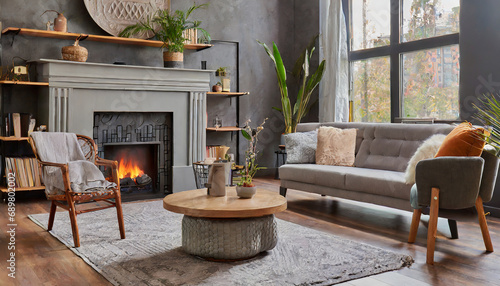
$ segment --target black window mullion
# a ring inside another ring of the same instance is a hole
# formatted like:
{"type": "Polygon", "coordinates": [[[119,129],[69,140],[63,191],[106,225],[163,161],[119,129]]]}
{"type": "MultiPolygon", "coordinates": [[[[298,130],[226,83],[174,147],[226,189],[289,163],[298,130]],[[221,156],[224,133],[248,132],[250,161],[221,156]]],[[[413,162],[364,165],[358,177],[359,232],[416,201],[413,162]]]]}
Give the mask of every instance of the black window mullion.
{"type": "Polygon", "coordinates": [[[413,41],[401,43],[398,46],[397,53],[404,53],[417,51],[429,49],[438,48],[445,46],[451,46],[449,45],[459,44],[459,33],[454,33],[456,34],[451,34],[440,36],[413,41]]]}
{"type": "Polygon", "coordinates": [[[401,74],[400,70],[401,64],[400,55],[398,51],[399,50],[400,36],[400,21],[401,17],[400,8],[400,0],[391,0],[390,31],[391,31],[390,40],[390,81],[391,85],[390,90],[391,122],[395,122],[395,118],[400,117],[401,111],[401,107],[400,88],[401,74]]]}
{"type": "Polygon", "coordinates": [[[389,56],[391,53],[391,47],[389,46],[382,46],[384,47],[379,47],[373,48],[354,51],[349,52],[349,61],[356,61],[361,60],[378,57],[385,56],[389,56]]]}

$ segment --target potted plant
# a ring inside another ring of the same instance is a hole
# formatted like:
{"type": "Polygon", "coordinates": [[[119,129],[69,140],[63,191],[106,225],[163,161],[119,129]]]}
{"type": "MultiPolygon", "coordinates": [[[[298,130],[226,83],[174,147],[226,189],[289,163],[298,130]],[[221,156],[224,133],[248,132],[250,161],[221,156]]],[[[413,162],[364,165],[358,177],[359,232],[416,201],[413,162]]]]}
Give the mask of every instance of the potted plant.
{"type": "Polygon", "coordinates": [[[310,74],[309,70],[310,64],[309,64],[315,49],[314,46],[317,36],[314,36],[309,45],[297,60],[294,67],[292,74],[299,79],[300,84],[296,100],[292,110],[292,105],[288,94],[286,70],[276,44],[273,41],[273,50],[271,51],[265,43],[258,41],[263,47],[275,65],[275,69],[277,74],[278,84],[280,90],[282,107],[280,108],[272,107],[281,112],[283,115],[285,123],[285,134],[294,133],[297,125],[308,112],[312,106],[309,102],[312,93],[318,85],[321,80],[324,73],[325,65],[325,60],[322,61],[314,73],[310,74]]]}
{"type": "Polygon", "coordinates": [[[216,76],[225,77],[227,74],[227,67],[219,67],[216,71],[216,76]]]}
{"type": "Polygon", "coordinates": [[[176,10],[175,12],[171,13],[171,11],[167,9],[161,9],[157,11],[150,18],[149,16],[143,21],[138,22],[137,24],[126,27],[118,36],[129,37],[136,34],[143,33],[150,33],[159,40],[163,42],[162,48],[164,49],[163,58],[164,56],[164,66],[167,67],[183,68],[183,58],[184,44],[186,40],[183,33],[185,30],[194,29],[201,31],[205,38],[209,38],[210,37],[207,31],[199,27],[202,21],[192,21],[187,19],[196,9],[208,6],[208,4],[202,4],[200,5],[193,5],[185,11],[176,10]]]}
{"type": "Polygon", "coordinates": [[[245,127],[241,131],[244,138],[248,140],[248,147],[245,153],[245,163],[244,168],[240,170],[240,174],[242,177],[241,181],[237,185],[236,189],[238,197],[245,198],[251,198],[256,192],[256,188],[252,181],[253,177],[254,177],[258,170],[265,169],[265,167],[259,167],[255,162],[258,152],[257,148],[258,136],[260,132],[264,129],[263,126],[266,122],[267,118],[255,129],[252,129],[249,124],[252,121],[248,120],[245,123],[245,127]]]}
{"type": "Polygon", "coordinates": [[[493,153],[496,157],[500,157],[500,102],[497,97],[493,94],[485,94],[479,100],[479,104],[477,105],[473,103],[473,107],[475,108],[477,112],[474,116],[479,121],[486,126],[487,129],[490,134],[488,137],[482,137],[488,144],[494,148],[493,153]]]}
{"type": "Polygon", "coordinates": [[[215,92],[221,92],[222,90],[222,86],[221,82],[217,82],[213,87],[212,85],[212,91],[215,92]]]}

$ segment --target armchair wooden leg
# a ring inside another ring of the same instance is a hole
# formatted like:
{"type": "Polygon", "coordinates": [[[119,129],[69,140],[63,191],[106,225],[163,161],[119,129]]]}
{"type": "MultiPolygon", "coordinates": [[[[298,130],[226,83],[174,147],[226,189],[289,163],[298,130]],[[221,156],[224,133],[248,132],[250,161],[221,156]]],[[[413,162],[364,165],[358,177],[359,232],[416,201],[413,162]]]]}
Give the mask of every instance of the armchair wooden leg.
{"type": "Polygon", "coordinates": [[[412,220],[409,237],[408,239],[408,243],[414,243],[416,239],[416,236],[418,231],[418,227],[419,225],[422,212],[422,210],[420,209],[414,209],[413,214],[412,220]]]}
{"type": "Polygon", "coordinates": [[[491,240],[486,220],[484,211],[482,198],[479,195],[478,197],[475,204],[476,209],[478,213],[479,222],[484,242],[486,249],[489,253],[494,251],[491,240]]]}
{"type": "Polygon", "coordinates": [[[118,222],[119,226],[120,234],[121,239],[125,239],[125,231],[124,224],[122,207],[121,202],[121,195],[119,191],[115,193],[117,194],[116,195],[115,200],[117,212],[118,222]]]}
{"type": "Polygon", "coordinates": [[[439,188],[432,188],[431,198],[430,211],[427,240],[427,258],[426,260],[427,264],[434,264],[434,258],[435,242],[437,231],[437,226],[439,210],[439,188]]]}
{"type": "Polygon", "coordinates": [[[55,203],[55,201],[51,201],[51,207],[49,217],[48,225],[47,230],[50,231],[52,230],[55,217],[56,210],[57,206],[55,203]]]}
{"type": "Polygon", "coordinates": [[[69,214],[72,228],[74,243],[75,247],[80,247],[79,234],[79,233],[76,216],[77,216],[76,213],[75,205],[72,199],[68,199],[69,210],[69,214]]]}

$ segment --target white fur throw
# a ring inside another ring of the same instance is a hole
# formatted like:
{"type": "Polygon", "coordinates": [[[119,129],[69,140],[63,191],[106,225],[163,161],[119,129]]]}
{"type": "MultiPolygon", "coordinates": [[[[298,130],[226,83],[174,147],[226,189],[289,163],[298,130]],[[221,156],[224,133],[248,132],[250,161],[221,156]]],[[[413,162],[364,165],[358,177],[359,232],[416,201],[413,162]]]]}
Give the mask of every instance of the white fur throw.
{"type": "Polygon", "coordinates": [[[415,153],[410,160],[406,169],[405,176],[405,180],[406,184],[415,184],[415,169],[418,162],[425,159],[429,159],[434,158],[442,143],[446,135],[441,134],[437,134],[430,137],[419,146],[415,153]]]}

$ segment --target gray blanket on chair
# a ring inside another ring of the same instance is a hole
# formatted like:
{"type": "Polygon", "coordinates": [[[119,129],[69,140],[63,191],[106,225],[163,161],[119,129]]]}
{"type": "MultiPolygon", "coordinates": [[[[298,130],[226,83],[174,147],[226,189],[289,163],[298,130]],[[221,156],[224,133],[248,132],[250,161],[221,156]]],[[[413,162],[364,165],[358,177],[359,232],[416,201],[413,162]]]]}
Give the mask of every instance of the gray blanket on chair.
{"type": "MultiPolygon", "coordinates": [[[[95,164],[86,160],[76,137],[75,133],[44,132],[33,132],[31,135],[37,149],[38,156],[41,161],[54,163],[67,164],[70,178],[71,188],[74,192],[85,192],[94,191],[97,189],[104,189],[117,186],[116,184],[106,181],[102,173],[95,164]]],[[[46,192],[51,195],[64,193],[63,190],[65,189],[61,169],[56,167],[44,167],[43,180],[46,187],[46,192]]]]}

